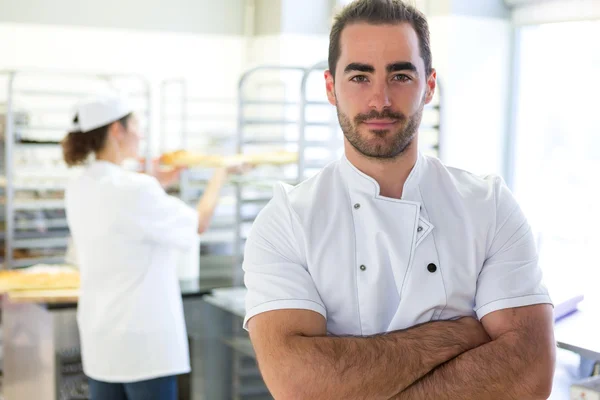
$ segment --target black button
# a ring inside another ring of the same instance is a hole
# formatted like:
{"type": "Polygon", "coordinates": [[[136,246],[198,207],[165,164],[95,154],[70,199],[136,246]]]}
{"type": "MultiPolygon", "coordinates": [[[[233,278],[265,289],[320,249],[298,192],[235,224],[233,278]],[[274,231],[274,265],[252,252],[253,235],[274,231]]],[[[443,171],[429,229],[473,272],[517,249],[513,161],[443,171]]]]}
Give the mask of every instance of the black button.
{"type": "Polygon", "coordinates": [[[437,268],[437,266],[435,264],[431,263],[427,266],[428,271],[431,273],[432,273],[436,272],[437,268]]]}
{"type": "Polygon", "coordinates": [[[363,272],[364,271],[366,270],[366,266],[365,265],[361,265],[360,268],[363,272]]]}
{"type": "Polygon", "coordinates": [[[423,227],[419,226],[417,230],[419,232],[423,231],[423,227]]]}
{"type": "Polygon", "coordinates": [[[359,209],[361,207],[359,203],[356,203],[354,206],[355,209],[359,209]]]}

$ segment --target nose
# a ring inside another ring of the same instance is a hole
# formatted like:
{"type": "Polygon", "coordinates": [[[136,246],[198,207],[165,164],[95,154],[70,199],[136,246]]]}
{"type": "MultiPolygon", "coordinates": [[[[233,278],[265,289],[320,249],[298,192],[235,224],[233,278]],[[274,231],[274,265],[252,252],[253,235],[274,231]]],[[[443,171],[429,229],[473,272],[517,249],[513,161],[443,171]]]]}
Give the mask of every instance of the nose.
{"type": "Polygon", "coordinates": [[[386,82],[380,82],[372,86],[372,91],[370,94],[369,107],[376,110],[382,110],[391,107],[391,101],[389,93],[389,88],[386,82]]]}

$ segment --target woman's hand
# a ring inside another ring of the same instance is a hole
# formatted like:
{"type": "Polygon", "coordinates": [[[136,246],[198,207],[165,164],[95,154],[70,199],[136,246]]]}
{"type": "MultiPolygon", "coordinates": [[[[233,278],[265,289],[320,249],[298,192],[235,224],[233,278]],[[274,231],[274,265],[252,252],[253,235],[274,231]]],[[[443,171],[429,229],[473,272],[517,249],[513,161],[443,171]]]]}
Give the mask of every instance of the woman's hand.
{"type": "Polygon", "coordinates": [[[181,174],[185,169],[184,167],[178,167],[172,168],[168,170],[160,170],[158,165],[154,170],[152,175],[157,179],[163,188],[169,187],[175,184],[179,181],[181,174]]]}
{"type": "MultiPolygon", "coordinates": [[[[175,184],[179,181],[181,174],[185,169],[185,167],[171,167],[168,169],[161,169],[160,164],[160,159],[152,159],[152,165],[151,170],[148,174],[156,178],[159,182],[163,188],[167,188],[175,184]]],[[[146,160],[141,158],[140,162],[143,164],[146,160]]]]}
{"type": "Polygon", "coordinates": [[[227,166],[225,169],[228,175],[242,175],[250,171],[254,168],[254,165],[247,163],[238,163],[227,166]]]}

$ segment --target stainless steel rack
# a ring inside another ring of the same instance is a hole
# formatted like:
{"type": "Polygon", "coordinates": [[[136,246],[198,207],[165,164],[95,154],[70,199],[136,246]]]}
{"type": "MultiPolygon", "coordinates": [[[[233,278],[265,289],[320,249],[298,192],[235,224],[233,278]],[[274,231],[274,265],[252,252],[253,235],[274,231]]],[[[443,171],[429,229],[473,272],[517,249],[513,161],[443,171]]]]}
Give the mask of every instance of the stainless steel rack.
{"type": "MultiPolygon", "coordinates": [[[[235,150],[236,110],[236,101],[234,97],[212,97],[202,96],[202,86],[198,86],[192,81],[184,79],[172,79],[161,82],[160,132],[159,139],[161,153],[181,149],[194,150],[205,153],[224,154],[233,154],[235,150]]],[[[233,184],[229,181],[222,189],[218,207],[207,231],[200,238],[200,280],[215,287],[230,286],[232,281],[232,257],[235,221],[234,217],[235,201],[233,184]]],[[[177,187],[170,191],[191,206],[195,206],[202,194],[213,173],[211,168],[197,167],[184,171],[177,187]]]]}

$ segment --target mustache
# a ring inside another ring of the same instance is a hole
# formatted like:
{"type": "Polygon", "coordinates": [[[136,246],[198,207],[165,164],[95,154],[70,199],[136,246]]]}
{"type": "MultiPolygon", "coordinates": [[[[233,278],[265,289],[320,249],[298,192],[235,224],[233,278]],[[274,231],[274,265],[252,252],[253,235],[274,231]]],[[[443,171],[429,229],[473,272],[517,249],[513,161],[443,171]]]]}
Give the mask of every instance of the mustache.
{"type": "Polygon", "coordinates": [[[357,124],[365,122],[369,120],[376,119],[393,119],[397,120],[402,121],[406,120],[406,116],[403,114],[389,110],[384,110],[383,112],[379,112],[376,110],[372,110],[367,114],[359,114],[355,116],[354,121],[357,124]]]}

